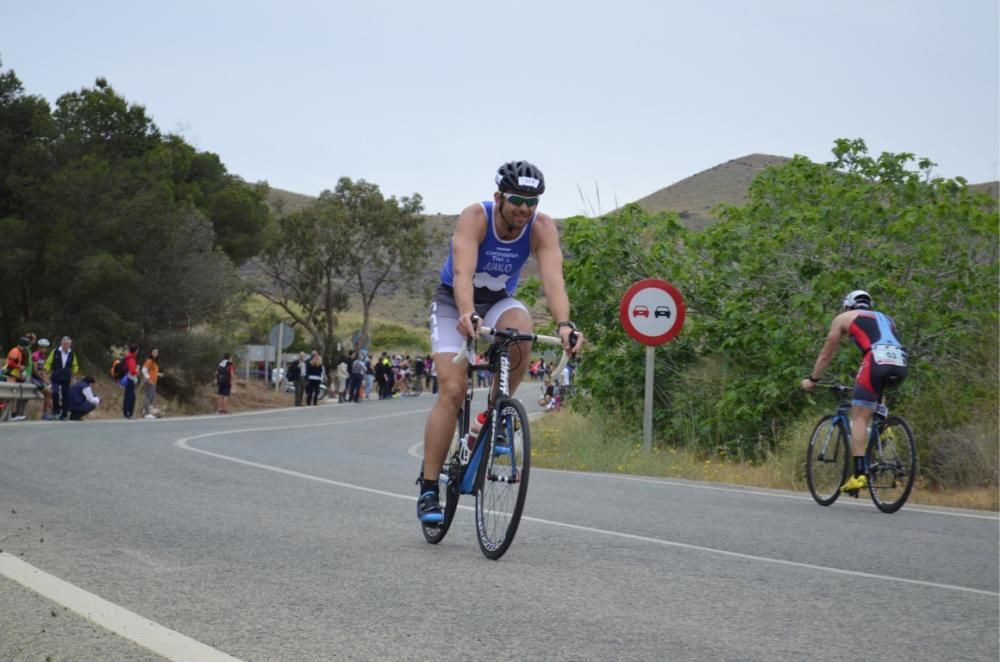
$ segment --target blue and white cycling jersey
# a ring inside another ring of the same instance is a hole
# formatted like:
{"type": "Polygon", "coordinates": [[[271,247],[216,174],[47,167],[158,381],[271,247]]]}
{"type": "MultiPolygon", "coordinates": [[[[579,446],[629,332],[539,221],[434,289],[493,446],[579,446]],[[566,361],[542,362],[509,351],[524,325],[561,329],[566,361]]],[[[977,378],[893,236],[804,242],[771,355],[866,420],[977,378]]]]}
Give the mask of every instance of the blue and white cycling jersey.
{"type": "MultiPolygon", "coordinates": [[[[518,236],[511,240],[502,240],[497,236],[494,221],[494,201],[484,201],[480,203],[486,214],[487,230],[484,240],[479,247],[476,267],[473,281],[474,289],[474,300],[476,304],[492,303],[514,295],[516,290],[521,270],[530,255],[531,243],[531,232],[535,218],[534,214],[518,236]]],[[[450,248],[448,256],[440,273],[441,282],[449,289],[453,288],[454,281],[453,258],[453,248],[450,248]]]]}

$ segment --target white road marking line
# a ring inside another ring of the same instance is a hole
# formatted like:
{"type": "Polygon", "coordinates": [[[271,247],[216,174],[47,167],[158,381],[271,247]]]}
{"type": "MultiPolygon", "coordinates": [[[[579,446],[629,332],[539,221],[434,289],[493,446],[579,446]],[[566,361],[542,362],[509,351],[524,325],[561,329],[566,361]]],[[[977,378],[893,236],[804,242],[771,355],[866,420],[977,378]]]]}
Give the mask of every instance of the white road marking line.
{"type": "MultiPolygon", "coordinates": [[[[862,572],[753,555],[650,537],[527,516],[522,516],[522,520],[596,534],[656,544],[669,547],[709,553],[747,560],[794,567],[823,572],[872,579],[999,597],[1000,593],[961,586],[862,572]]],[[[271,429],[246,430],[213,432],[179,439],[174,443],[178,448],[239,464],[320,483],[408,501],[417,501],[415,497],[325,478],[317,476],[192,447],[187,442],[197,439],[271,429]]],[[[381,419],[386,417],[379,416],[338,422],[341,424],[381,419]]],[[[330,423],[274,428],[279,429],[319,427],[330,423]]],[[[468,506],[458,506],[464,510],[474,510],[468,506]]],[[[399,417],[413,412],[395,414],[399,417]]]]}
{"type": "Polygon", "coordinates": [[[8,553],[0,552],[0,573],[55,603],[62,605],[108,630],[170,660],[208,662],[239,661],[239,659],[154,622],[62,580],[39,569],[8,553]]]}
{"type": "Polygon", "coordinates": [[[586,532],[613,536],[672,547],[712,553],[736,558],[801,568],[870,579],[874,579],[958,591],[995,597],[1000,597],[1000,592],[991,591],[959,586],[863,572],[760,556],[649,537],[548,520],[522,515],[522,519],[586,532]]]}
{"type": "MultiPolygon", "coordinates": [[[[648,483],[667,486],[687,488],[778,498],[801,500],[813,502],[812,496],[791,493],[761,491],[750,488],[730,487],[700,484],[692,482],[683,482],[635,476],[583,472],[570,470],[537,469],[543,471],[557,471],[585,477],[648,483]]],[[[904,511],[947,516],[1000,521],[1000,516],[938,510],[916,507],[908,504],[904,507],[904,511]]],[[[875,507],[866,499],[855,500],[846,498],[841,499],[836,503],[859,507],[875,507]]]]}

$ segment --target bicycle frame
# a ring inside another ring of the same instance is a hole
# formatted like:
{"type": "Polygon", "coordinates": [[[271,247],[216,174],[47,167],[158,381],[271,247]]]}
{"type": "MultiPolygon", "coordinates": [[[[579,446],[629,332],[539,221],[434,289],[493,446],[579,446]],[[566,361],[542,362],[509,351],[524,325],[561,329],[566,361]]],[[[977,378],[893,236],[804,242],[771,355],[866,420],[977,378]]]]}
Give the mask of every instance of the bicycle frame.
{"type": "Polygon", "coordinates": [[[828,452],[831,441],[835,437],[832,433],[836,426],[840,426],[849,442],[851,435],[850,401],[839,403],[833,418],[833,424],[830,429],[830,434],[828,434],[819,453],[819,458],[823,459],[828,457],[828,452]]]}
{"type": "MultiPolygon", "coordinates": [[[[514,329],[502,330],[490,327],[482,327],[479,334],[494,341],[487,353],[490,362],[485,366],[473,362],[474,339],[469,339],[465,354],[456,355],[455,363],[468,359],[466,396],[458,418],[458,436],[459,444],[465,443],[471,425],[471,407],[474,394],[474,383],[476,371],[485,368],[493,374],[487,405],[487,420],[480,430],[469,462],[459,468],[458,482],[460,494],[473,494],[476,471],[486,446],[482,441],[496,432],[495,427],[500,417],[497,409],[500,403],[510,396],[510,347],[517,342],[542,342],[550,344],[561,344],[561,338],[532,334],[521,334],[514,329]]],[[[569,358],[565,351],[554,374],[560,374],[569,358]]],[[[449,479],[442,470],[441,480],[446,484],[449,479]]]]}
{"type": "MultiPolygon", "coordinates": [[[[874,456],[876,452],[880,461],[883,455],[883,451],[885,447],[880,432],[882,425],[888,417],[888,408],[884,403],[884,398],[881,398],[873,414],[871,425],[868,437],[868,446],[872,447],[872,461],[876,459],[874,456]]],[[[871,467],[867,467],[867,471],[871,472],[871,467]]],[[[890,440],[889,444],[893,443],[890,440]]]]}
{"type": "MultiPolygon", "coordinates": [[[[880,424],[888,418],[888,408],[884,403],[884,394],[874,410],[870,429],[866,441],[866,445],[875,442],[875,447],[881,452],[883,446],[879,432],[880,424]]],[[[833,424],[842,427],[848,440],[852,441],[851,428],[851,419],[850,410],[852,405],[850,400],[841,400],[833,417],[833,424]]],[[[820,456],[825,457],[833,434],[827,436],[820,451],[820,456]]],[[[832,388],[837,392],[843,394],[852,392],[850,387],[837,386],[832,388]]]]}

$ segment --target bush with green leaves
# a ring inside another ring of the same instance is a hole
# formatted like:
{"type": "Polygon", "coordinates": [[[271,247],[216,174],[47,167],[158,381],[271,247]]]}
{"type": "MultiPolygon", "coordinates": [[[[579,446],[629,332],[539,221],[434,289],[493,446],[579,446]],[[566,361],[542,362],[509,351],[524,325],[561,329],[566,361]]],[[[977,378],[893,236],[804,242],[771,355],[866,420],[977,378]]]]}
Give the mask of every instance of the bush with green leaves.
{"type": "MultiPolygon", "coordinates": [[[[837,140],[832,163],[816,164],[801,156],[762,172],[753,182],[746,205],[721,207],[719,223],[699,233],[684,230],[672,214],[651,215],[632,205],[599,219],[569,218],[562,229],[567,253],[566,277],[577,322],[585,329],[592,346],[578,380],[591,399],[583,405],[631,412],[638,426],[643,386],[642,347],[625,336],[618,319],[618,302],[630,283],[653,276],[674,283],[684,295],[689,310],[684,330],[675,340],[656,350],[655,432],[658,443],[698,445],[707,452],[722,451],[744,457],[760,456],[771,450],[777,432],[800,415],[811,402],[797,387],[811,367],[844,295],[853,288],[871,291],[877,308],[893,315],[910,357],[910,377],[896,396],[896,403],[919,413],[924,402],[940,401],[939,383],[952,384],[951,398],[970,406],[919,419],[928,429],[960,424],[975,416],[982,404],[997,406],[998,217],[994,199],[970,192],[964,180],[932,178],[933,163],[903,153],[870,157],[862,140],[837,140]]],[[[859,364],[858,352],[844,344],[827,374],[849,380],[859,364]]]]}

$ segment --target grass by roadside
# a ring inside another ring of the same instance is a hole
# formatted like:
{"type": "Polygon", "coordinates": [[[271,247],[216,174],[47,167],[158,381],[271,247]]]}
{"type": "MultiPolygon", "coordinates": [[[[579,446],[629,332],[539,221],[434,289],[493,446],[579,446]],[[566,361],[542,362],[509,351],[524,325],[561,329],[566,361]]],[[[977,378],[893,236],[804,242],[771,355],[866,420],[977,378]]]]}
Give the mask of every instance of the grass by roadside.
{"type": "MultiPolygon", "coordinates": [[[[679,478],[808,492],[804,474],[805,449],[811,429],[791,430],[788,437],[794,440],[785,451],[771,456],[760,462],[736,462],[721,458],[704,458],[691,451],[680,449],[654,449],[648,453],[643,451],[640,437],[623,436],[610,419],[590,419],[567,409],[545,415],[534,422],[532,440],[532,464],[537,467],[679,478]]],[[[1000,495],[996,487],[938,491],[930,489],[918,480],[909,499],[910,503],[1000,511],[1000,495]]]]}

